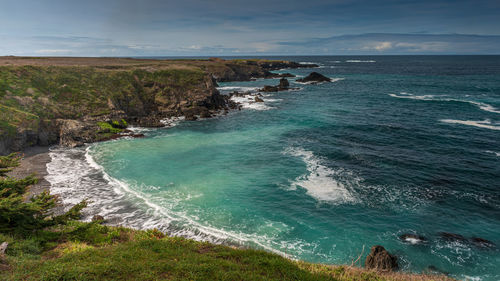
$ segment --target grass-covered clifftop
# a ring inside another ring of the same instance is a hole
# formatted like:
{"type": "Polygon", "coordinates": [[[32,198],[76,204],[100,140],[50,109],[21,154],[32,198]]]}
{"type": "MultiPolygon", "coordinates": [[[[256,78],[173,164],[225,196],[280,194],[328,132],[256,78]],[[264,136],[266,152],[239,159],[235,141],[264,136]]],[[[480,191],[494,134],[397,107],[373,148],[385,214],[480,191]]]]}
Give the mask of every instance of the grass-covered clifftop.
{"type": "Polygon", "coordinates": [[[248,80],[254,77],[272,77],[270,70],[286,67],[300,67],[297,63],[278,61],[256,60],[157,60],[114,58],[47,58],[25,57],[0,57],[0,154],[18,150],[31,145],[45,145],[59,143],[70,146],[107,138],[98,133],[97,122],[109,122],[124,119],[133,124],[144,126],[161,126],[160,120],[166,117],[183,115],[190,119],[194,119],[198,116],[209,117],[217,111],[228,107],[228,101],[218,94],[215,81],[248,80]]]}
{"type": "Polygon", "coordinates": [[[453,280],[443,276],[377,272],[350,266],[333,266],[294,261],[262,250],[242,249],[196,241],[175,237],[169,237],[156,230],[139,231],[121,227],[109,227],[96,222],[91,223],[73,222],[65,226],[46,230],[26,239],[20,239],[12,236],[0,234],[0,241],[10,242],[6,255],[0,263],[0,280],[302,280],[361,280],[372,281],[395,280],[453,280]]]}

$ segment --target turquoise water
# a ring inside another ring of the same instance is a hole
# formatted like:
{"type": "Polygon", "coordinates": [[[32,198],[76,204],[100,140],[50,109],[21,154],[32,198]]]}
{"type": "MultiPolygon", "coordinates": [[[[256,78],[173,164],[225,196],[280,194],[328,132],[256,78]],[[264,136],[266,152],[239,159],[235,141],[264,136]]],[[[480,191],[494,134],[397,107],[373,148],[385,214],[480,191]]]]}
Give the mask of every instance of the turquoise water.
{"type": "MultiPolygon", "coordinates": [[[[361,254],[366,255],[372,245],[380,244],[399,257],[400,266],[405,270],[420,272],[431,266],[461,279],[500,280],[500,253],[498,247],[480,247],[469,241],[449,241],[441,238],[438,232],[451,232],[467,237],[480,237],[500,244],[500,57],[444,57],[299,57],[292,60],[320,63],[319,69],[282,70],[302,76],[317,70],[336,81],[317,85],[290,84],[302,89],[265,95],[263,105],[245,103],[243,109],[220,117],[192,122],[182,121],[172,128],[145,130],[145,139],[126,139],[95,144],[87,149],[53,152],[54,163],[65,163],[69,170],[87,156],[87,171],[74,173],[71,180],[53,174],[54,191],[68,194],[67,198],[95,197],[92,210],[125,224],[142,228],[156,227],[172,234],[203,240],[262,248],[307,261],[329,263],[350,263],[361,254]],[[416,245],[405,243],[397,237],[405,232],[426,236],[429,242],[416,245]]],[[[276,79],[247,82],[220,83],[221,92],[277,84],[276,79]]]]}

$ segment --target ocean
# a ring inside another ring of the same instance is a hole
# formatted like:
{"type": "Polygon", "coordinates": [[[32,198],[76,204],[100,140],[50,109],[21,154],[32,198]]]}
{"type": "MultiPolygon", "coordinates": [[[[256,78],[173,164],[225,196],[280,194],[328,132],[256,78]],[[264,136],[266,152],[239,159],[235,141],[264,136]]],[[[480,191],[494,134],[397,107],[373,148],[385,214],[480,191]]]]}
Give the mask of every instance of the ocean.
{"type": "MultiPolygon", "coordinates": [[[[290,72],[300,78],[315,70],[333,79],[331,83],[301,84],[289,77],[290,83],[297,90],[263,94],[264,103],[252,103],[253,96],[234,98],[243,103],[243,108],[215,118],[194,121],[174,120],[171,127],[156,129],[134,128],[148,136],[142,139],[121,139],[73,149],[53,148],[48,168],[51,193],[60,195],[64,203],[76,203],[85,198],[93,201],[85,212],[89,217],[100,213],[112,223],[143,229],[157,228],[170,234],[201,240],[263,249],[305,261],[349,265],[360,256],[362,262],[372,245],[381,245],[397,256],[402,270],[413,272],[438,271],[460,279],[481,280],[500,280],[500,104],[500,56],[316,56],[312,57],[271,57],[318,64],[320,68],[286,69],[277,72],[290,72]],[[409,233],[425,236],[425,243],[402,241],[398,236],[409,233]],[[441,232],[460,234],[462,239],[446,239],[441,232]],[[474,236],[491,241],[497,246],[477,242],[474,236]]],[[[278,79],[259,79],[248,82],[219,83],[220,92],[253,91],[264,85],[277,85],[278,79]]]]}

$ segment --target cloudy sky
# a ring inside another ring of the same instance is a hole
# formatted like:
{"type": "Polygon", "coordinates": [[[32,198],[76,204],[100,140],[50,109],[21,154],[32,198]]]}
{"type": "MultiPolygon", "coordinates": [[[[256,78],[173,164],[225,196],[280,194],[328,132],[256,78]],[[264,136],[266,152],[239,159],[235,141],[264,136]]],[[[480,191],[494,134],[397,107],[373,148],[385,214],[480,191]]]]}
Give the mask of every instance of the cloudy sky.
{"type": "Polygon", "coordinates": [[[0,0],[0,55],[73,56],[136,56],[283,55],[420,54],[500,54],[500,0],[457,0],[453,1],[435,0],[381,0],[377,1],[343,0],[320,1],[316,0],[256,0],[185,0],[179,1],[159,0],[0,0]]]}

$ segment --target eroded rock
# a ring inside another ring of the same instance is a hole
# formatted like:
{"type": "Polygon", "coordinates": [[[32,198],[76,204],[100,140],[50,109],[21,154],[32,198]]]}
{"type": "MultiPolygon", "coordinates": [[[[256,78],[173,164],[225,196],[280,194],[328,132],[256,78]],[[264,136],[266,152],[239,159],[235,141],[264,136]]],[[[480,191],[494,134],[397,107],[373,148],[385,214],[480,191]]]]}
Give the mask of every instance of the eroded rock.
{"type": "Polygon", "coordinates": [[[367,257],[365,261],[365,267],[368,269],[373,269],[383,271],[392,271],[398,268],[397,257],[389,253],[384,247],[379,245],[376,245],[371,248],[371,251],[367,257]]]}

